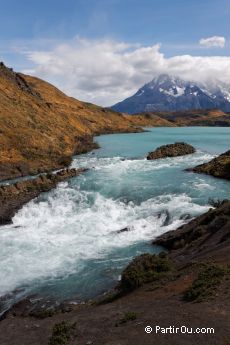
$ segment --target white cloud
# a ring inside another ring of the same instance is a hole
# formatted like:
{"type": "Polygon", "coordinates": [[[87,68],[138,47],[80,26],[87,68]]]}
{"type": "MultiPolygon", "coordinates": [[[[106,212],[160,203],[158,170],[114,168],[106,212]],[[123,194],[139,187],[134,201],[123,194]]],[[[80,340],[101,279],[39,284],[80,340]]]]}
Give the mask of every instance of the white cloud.
{"type": "Polygon", "coordinates": [[[161,73],[167,73],[179,76],[186,79],[204,81],[209,78],[216,78],[226,82],[230,80],[230,57],[221,57],[217,56],[203,57],[187,55],[175,56],[167,59],[160,50],[161,48],[159,44],[147,47],[108,40],[98,40],[94,41],[77,38],[66,43],[57,44],[49,50],[45,51],[30,51],[26,53],[27,58],[34,64],[34,68],[23,72],[38,76],[54,84],[68,94],[77,98],[83,100],[106,106],[113,104],[133,94],[142,85],[161,73]]]}
{"type": "Polygon", "coordinates": [[[199,39],[201,40],[199,42],[201,46],[208,48],[216,47],[220,48],[224,48],[225,44],[226,41],[224,37],[220,36],[214,36],[212,37],[199,39]]]}

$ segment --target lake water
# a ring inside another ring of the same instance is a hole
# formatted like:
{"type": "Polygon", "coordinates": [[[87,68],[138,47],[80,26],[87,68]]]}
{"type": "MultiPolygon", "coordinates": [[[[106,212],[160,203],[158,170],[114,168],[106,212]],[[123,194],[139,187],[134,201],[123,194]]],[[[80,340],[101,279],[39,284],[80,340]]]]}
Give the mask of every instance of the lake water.
{"type": "Polygon", "coordinates": [[[162,249],[152,246],[151,241],[161,233],[178,227],[184,223],[188,217],[194,217],[210,209],[209,198],[230,198],[230,183],[221,179],[185,172],[184,169],[208,161],[216,155],[230,148],[230,128],[185,127],[187,128],[154,128],[145,133],[105,135],[95,138],[102,148],[74,158],[72,167],[89,167],[89,171],[83,175],[62,183],[54,190],[41,196],[23,207],[15,216],[12,225],[0,227],[0,296],[5,304],[34,293],[44,297],[52,297],[59,300],[72,299],[80,301],[93,297],[114,286],[118,280],[122,270],[133,257],[144,252],[158,252],[162,249]],[[163,144],[172,143],[178,141],[184,141],[193,145],[198,151],[194,154],[182,157],[161,159],[156,161],[147,161],[145,157],[148,152],[163,144]],[[119,233],[116,232],[128,226],[131,231],[119,233]]]}

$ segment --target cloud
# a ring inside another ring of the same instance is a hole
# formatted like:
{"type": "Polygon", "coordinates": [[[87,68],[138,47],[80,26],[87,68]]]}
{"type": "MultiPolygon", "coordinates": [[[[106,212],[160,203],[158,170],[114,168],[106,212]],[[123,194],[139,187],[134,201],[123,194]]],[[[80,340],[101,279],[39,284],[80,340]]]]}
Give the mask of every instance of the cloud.
{"type": "Polygon", "coordinates": [[[87,101],[106,106],[111,105],[131,95],[144,84],[148,82],[154,77],[162,73],[167,73],[180,76],[180,77],[196,81],[204,81],[210,78],[216,78],[226,82],[230,81],[230,57],[216,56],[205,57],[186,55],[182,55],[166,58],[161,51],[161,45],[157,44],[145,47],[111,40],[89,40],[77,38],[65,43],[58,43],[48,50],[32,50],[25,53],[27,58],[34,67],[29,70],[24,70],[23,72],[35,75],[48,81],[54,84],[68,94],[81,100],[87,101]]]}
{"type": "Polygon", "coordinates": [[[209,48],[215,47],[224,48],[225,44],[226,41],[224,37],[220,36],[214,36],[212,37],[199,39],[201,40],[199,41],[200,45],[204,47],[209,48]]]}

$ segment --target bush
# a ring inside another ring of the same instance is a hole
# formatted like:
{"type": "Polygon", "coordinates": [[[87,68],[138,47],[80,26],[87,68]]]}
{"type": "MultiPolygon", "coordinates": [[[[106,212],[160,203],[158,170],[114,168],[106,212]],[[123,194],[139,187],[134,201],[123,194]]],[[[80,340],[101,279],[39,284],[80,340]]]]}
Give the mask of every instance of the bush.
{"type": "Polygon", "coordinates": [[[159,255],[143,254],[132,261],[123,272],[121,280],[119,287],[121,291],[127,292],[135,289],[141,286],[146,283],[155,281],[160,279],[165,276],[171,271],[173,267],[171,262],[168,257],[163,254],[159,255]]]}
{"type": "Polygon", "coordinates": [[[214,265],[206,265],[198,274],[198,276],[193,282],[190,288],[186,291],[184,295],[184,299],[187,301],[193,301],[200,302],[214,295],[218,287],[228,272],[228,270],[227,269],[220,266],[214,265]]]}
{"type": "Polygon", "coordinates": [[[55,324],[54,328],[53,329],[52,335],[49,341],[49,345],[67,345],[73,331],[75,327],[75,324],[71,324],[65,321],[63,321],[60,323],[55,324]]]}
{"type": "Polygon", "coordinates": [[[117,326],[121,324],[128,323],[126,322],[131,321],[136,320],[137,316],[137,314],[133,312],[126,312],[116,325],[117,326]]]}

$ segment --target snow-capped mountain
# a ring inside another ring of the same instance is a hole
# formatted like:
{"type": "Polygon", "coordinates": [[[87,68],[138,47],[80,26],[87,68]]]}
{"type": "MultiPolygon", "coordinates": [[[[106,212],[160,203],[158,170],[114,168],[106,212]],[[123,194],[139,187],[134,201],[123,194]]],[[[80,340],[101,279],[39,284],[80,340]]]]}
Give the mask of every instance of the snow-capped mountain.
{"type": "Polygon", "coordinates": [[[145,85],[137,91],[137,93],[121,102],[120,102],[111,107],[118,112],[126,112],[132,114],[150,111],[176,111],[196,109],[219,109],[230,113],[230,84],[228,85],[222,82],[215,80],[209,81],[205,83],[200,83],[183,80],[178,77],[163,74],[153,79],[150,83],[145,85]]]}

